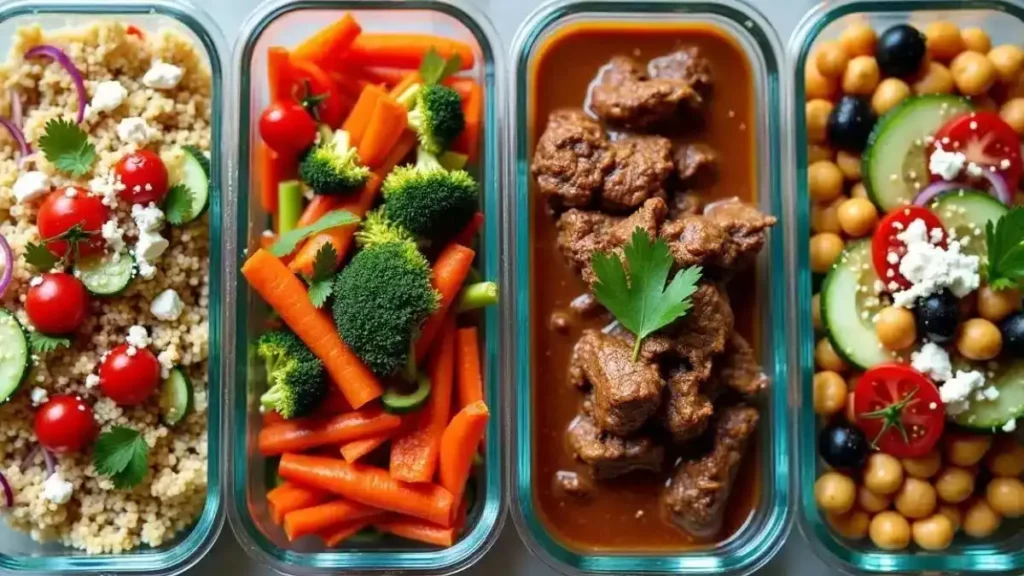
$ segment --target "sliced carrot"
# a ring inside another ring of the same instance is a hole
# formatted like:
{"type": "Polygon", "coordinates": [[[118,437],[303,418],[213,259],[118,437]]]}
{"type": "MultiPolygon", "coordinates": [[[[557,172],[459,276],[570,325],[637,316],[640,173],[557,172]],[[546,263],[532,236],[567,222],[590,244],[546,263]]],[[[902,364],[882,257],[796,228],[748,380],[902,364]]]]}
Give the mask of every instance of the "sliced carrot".
{"type": "Polygon", "coordinates": [[[354,105],[360,96],[367,83],[359,78],[352,76],[347,73],[330,68],[325,68],[325,72],[331,80],[333,84],[351,103],[348,107],[350,113],[354,109],[354,105]]]}
{"type": "Polygon", "coordinates": [[[461,70],[474,68],[475,60],[472,48],[467,44],[450,38],[426,34],[392,33],[367,33],[358,36],[345,56],[346,61],[368,66],[403,68],[417,68],[428,51],[432,48],[445,58],[449,58],[456,53],[460,56],[461,70]]]}
{"type": "Polygon", "coordinates": [[[269,511],[272,519],[276,524],[280,525],[288,513],[320,504],[330,498],[330,494],[322,490],[302,486],[289,482],[285,482],[268,492],[266,496],[269,511]]]}
{"type": "Polygon", "coordinates": [[[465,530],[468,517],[468,499],[463,498],[457,508],[453,525],[457,532],[457,533],[461,533],[465,530]]]}
{"type": "Polygon", "coordinates": [[[284,516],[284,530],[290,542],[307,535],[317,533],[342,523],[346,523],[378,515],[381,511],[373,507],[343,499],[340,499],[291,511],[284,516]]]}
{"type": "Polygon", "coordinates": [[[328,529],[320,533],[328,548],[335,547],[358,533],[364,529],[372,525],[374,518],[369,518],[341,524],[328,529]]]}
{"type": "Polygon", "coordinates": [[[431,388],[430,395],[424,408],[414,416],[416,424],[409,430],[398,435],[392,442],[390,465],[391,474],[394,478],[408,482],[431,482],[437,469],[442,435],[450,417],[454,370],[454,354],[455,340],[454,317],[446,325],[436,352],[431,359],[430,368],[431,388]]]}
{"type": "Polygon", "coordinates": [[[462,106],[465,119],[465,127],[452,144],[452,149],[456,151],[467,155],[470,162],[475,160],[479,151],[479,142],[482,120],[484,99],[482,87],[473,80],[459,79],[452,82],[453,87],[462,95],[462,106]]]}
{"type": "Polygon", "coordinates": [[[255,157],[253,160],[258,180],[257,187],[260,191],[260,199],[262,208],[269,214],[276,214],[278,202],[278,186],[280,182],[295,178],[297,173],[297,162],[293,159],[281,157],[261,140],[257,144],[255,157]]]}
{"type": "Polygon", "coordinates": [[[330,65],[339,73],[357,83],[376,85],[389,90],[404,79],[411,72],[406,69],[379,67],[349,66],[344,62],[335,62],[330,65]]]}
{"type": "Polygon", "coordinates": [[[317,416],[327,417],[334,416],[353,411],[353,409],[336,385],[329,389],[325,399],[320,404],[317,408],[314,414],[317,416]]]}
{"type": "Polygon", "coordinates": [[[347,197],[340,195],[314,195],[313,199],[308,202],[296,225],[298,229],[314,223],[326,214],[341,208],[347,197]]]}
{"type": "Polygon", "coordinates": [[[417,69],[409,72],[391,89],[390,93],[391,97],[397,99],[401,96],[411,87],[416,84],[421,82],[421,78],[417,69]]]}
{"type": "MultiPolygon", "coordinates": [[[[359,226],[357,222],[319,232],[302,244],[289,265],[290,270],[297,273],[302,273],[308,276],[312,274],[317,253],[324,244],[329,242],[333,245],[336,255],[335,267],[339,266],[346,257],[359,226]]],[[[339,203],[339,209],[345,209],[359,217],[364,216],[373,205],[376,199],[382,180],[378,175],[371,173],[365,185],[355,196],[346,199],[339,203]]]]}
{"type": "Polygon", "coordinates": [[[405,131],[391,150],[386,157],[375,170],[375,173],[386,176],[416,148],[417,144],[417,137],[412,131],[405,131]]]}
{"type": "Polygon", "coordinates": [[[361,28],[351,13],[346,12],[339,20],[323,28],[305,40],[293,52],[300,57],[322,65],[329,62],[350,48],[352,43],[361,32],[361,28]]]}
{"type": "Polygon", "coordinates": [[[428,318],[421,331],[420,336],[415,345],[416,359],[418,363],[425,357],[433,341],[443,324],[448,310],[460,291],[463,284],[470,271],[475,254],[474,250],[456,243],[450,243],[437,258],[433,268],[433,285],[441,296],[441,301],[438,309],[428,318]]]}
{"type": "Polygon", "coordinates": [[[359,156],[363,164],[371,168],[378,168],[387,157],[399,140],[402,134],[407,131],[407,109],[389,96],[382,96],[377,101],[369,122],[358,146],[359,156]]]}
{"type": "Polygon", "coordinates": [[[266,426],[274,424],[285,421],[286,420],[275,411],[269,411],[261,413],[261,419],[263,426],[266,426]]]}
{"type": "Polygon", "coordinates": [[[450,492],[435,484],[410,484],[398,481],[390,476],[387,470],[357,463],[348,463],[341,459],[312,456],[289,453],[282,456],[278,471],[281,477],[294,482],[328,491],[358,502],[385,510],[406,514],[445,526],[450,525],[452,512],[455,502],[450,492]]]}
{"type": "Polygon", "coordinates": [[[452,493],[457,501],[461,501],[473,464],[473,460],[484,434],[490,414],[485,403],[478,400],[462,409],[445,429],[442,436],[438,471],[440,484],[452,493]]]}
{"type": "Polygon", "coordinates": [[[485,221],[483,213],[477,211],[461,232],[453,238],[452,242],[468,247],[472,247],[473,242],[483,226],[485,221]]]}
{"type": "Polygon", "coordinates": [[[476,327],[459,328],[456,337],[456,376],[458,395],[458,406],[460,410],[474,403],[484,401],[482,373],[480,363],[479,333],[476,327]]]}
{"type": "Polygon", "coordinates": [[[397,429],[402,423],[400,417],[384,412],[379,407],[370,407],[357,411],[349,412],[328,418],[312,417],[293,419],[262,428],[258,437],[258,446],[261,454],[268,456],[308,450],[315,447],[327,445],[335,445],[397,429]]]}
{"type": "Polygon", "coordinates": [[[379,99],[387,95],[385,89],[372,85],[367,85],[362,90],[354,106],[342,126],[343,130],[349,133],[352,145],[358,146],[371,121],[379,99]]]}
{"type": "Polygon", "coordinates": [[[375,522],[374,526],[381,531],[411,540],[444,547],[450,547],[455,543],[456,535],[456,529],[452,527],[445,527],[414,518],[392,515],[387,519],[375,522]]]}
{"type": "Polygon", "coordinates": [[[290,54],[287,48],[279,46],[272,46],[267,49],[268,82],[271,102],[275,101],[287,99],[291,97],[292,87],[292,79],[290,70],[290,54]]]}
{"type": "Polygon", "coordinates": [[[380,396],[384,390],[373,374],[343,342],[337,332],[333,322],[327,315],[312,305],[305,284],[288,269],[282,261],[266,250],[259,249],[242,265],[242,272],[251,286],[278,314],[281,318],[324,364],[329,376],[340,389],[351,406],[357,409],[380,396]]]}
{"type": "Polygon", "coordinates": [[[392,436],[391,432],[377,435],[345,443],[341,445],[340,452],[345,460],[350,463],[355,462],[374,451],[388,441],[392,436]]]}

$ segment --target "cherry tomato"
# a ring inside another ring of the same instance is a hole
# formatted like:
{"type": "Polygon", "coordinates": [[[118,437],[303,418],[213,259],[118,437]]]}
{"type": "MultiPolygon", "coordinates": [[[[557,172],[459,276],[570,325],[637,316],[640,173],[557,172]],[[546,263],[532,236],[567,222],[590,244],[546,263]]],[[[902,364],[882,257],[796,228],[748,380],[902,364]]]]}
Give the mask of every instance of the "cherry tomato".
{"type": "Polygon", "coordinates": [[[99,370],[100,388],[105,395],[121,406],[137,405],[147,400],[157,387],[160,377],[160,365],[154,354],[147,349],[134,347],[124,344],[112,349],[103,361],[99,370]]]}
{"type": "MultiPolygon", "coordinates": [[[[934,134],[934,142],[929,153],[940,146],[947,151],[958,151],[964,154],[968,163],[974,163],[986,170],[993,170],[1005,179],[1010,190],[1016,190],[1024,169],[1021,156],[1021,140],[1017,132],[1000,117],[998,113],[990,111],[977,111],[952,118],[934,134]]],[[[988,183],[982,180],[978,183],[988,183]]]]}
{"type": "Polygon", "coordinates": [[[100,198],[89,193],[86,189],[76,186],[68,186],[50,193],[44,200],[39,210],[36,222],[40,236],[45,240],[63,235],[76,226],[80,226],[83,233],[77,240],[59,239],[46,242],[47,249],[58,258],[74,255],[70,248],[72,240],[77,246],[78,254],[84,256],[101,252],[104,248],[105,241],[99,233],[103,224],[109,217],[109,211],[102,203],[100,198]]]}
{"type": "Polygon", "coordinates": [[[76,331],[86,318],[88,305],[88,294],[82,282],[70,274],[60,272],[43,274],[41,283],[31,283],[26,295],[25,310],[33,326],[38,331],[45,334],[66,334],[76,331]]]}
{"type": "Polygon", "coordinates": [[[854,410],[857,425],[878,450],[899,458],[923,456],[930,451],[942,436],[945,420],[944,406],[938,390],[933,382],[912,368],[901,364],[888,364],[869,369],[857,381],[854,393],[854,410]]]}
{"type": "Polygon", "coordinates": [[[295,82],[295,95],[298,99],[315,98],[319,100],[315,107],[316,118],[332,128],[339,128],[343,122],[346,114],[345,103],[335,83],[323,69],[311,62],[299,59],[290,60],[292,77],[295,82]]]}
{"type": "Polygon", "coordinates": [[[115,172],[126,188],[119,195],[127,201],[133,204],[147,204],[151,202],[159,203],[167,193],[168,187],[168,172],[161,158],[155,153],[149,150],[144,149],[129,153],[122,157],[115,167],[115,172]]]}
{"type": "Polygon", "coordinates": [[[90,444],[96,435],[97,427],[92,408],[79,397],[63,394],[53,395],[37,410],[34,420],[34,431],[41,445],[52,452],[63,453],[78,452],[90,444]]]}
{"type": "Polygon", "coordinates": [[[128,35],[135,36],[140,39],[144,39],[145,36],[143,31],[135,25],[130,24],[125,27],[125,33],[128,35]]]}
{"type": "Polygon", "coordinates": [[[897,236],[902,232],[915,220],[923,220],[930,234],[932,230],[942,230],[942,240],[936,245],[944,247],[946,240],[945,229],[937,216],[926,208],[918,206],[906,206],[894,210],[886,215],[877,226],[872,239],[872,259],[875,270],[881,280],[887,285],[892,281],[903,288],[907,288],[912,284],[899,272],[899,262],[906,253],[907,247],[897,236]],[[897,254],[891,263],[890,258],[891,253],[897,254]]]}
{"type": "Polygon", "coordinates": [[[317,131],[316,123],[307,111],[297,102],[278,101],[272,104],[262,113],[259,123],[261,137],[268,146],[277,153],[287,157],[296,157],[312,145],[315,139],[317,131]]]}

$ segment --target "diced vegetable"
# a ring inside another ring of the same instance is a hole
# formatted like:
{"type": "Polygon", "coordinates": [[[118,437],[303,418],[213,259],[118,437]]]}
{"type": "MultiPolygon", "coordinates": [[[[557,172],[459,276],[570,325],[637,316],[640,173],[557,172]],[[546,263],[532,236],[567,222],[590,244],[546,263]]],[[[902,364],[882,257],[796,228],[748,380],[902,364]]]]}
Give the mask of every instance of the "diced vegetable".
{"type": "Polygon", "coordinates": [[[444,251],[439,255],[434,265],[434,274],[433,281],[435,289],[441,294],[441,302],[439,308],[427,321],[420,333],[420,337],[415,346],[416,356],[418,362],[425,358],[434,339],[440,330],[442,326],[448,311],[461,289],[462,285],[470,270],[475,254],[473,250],[461,245],[453,243],[446,247],[444,251]]]}
{"type": "Polygon", "coordinates": [[[300,217],[303,206],[303,194],[302,187],[299,181],[295,180],[289,180],[278,183],[278,210],[277,219],[278,223],[277,230],[277,234],[283,234],[295,229],[300,217]]]}
{"type": "Polygon", "coordinates": [[[79,259],[75,264],[76,275],[91,295],[102,297],[111,297],[122,293],[132,282],[136,275],[135,258],[127,252],[114,255],[107,254],[97,255],[79,259]]]}
{"type": "Polygon", "coordinates": [[[433,49],[446,59],[456,55],[460,57],[461,69],[465,70],[473,68],[475,64],[474,53],[469,45],[459,41],[444,37],[425,34],[400,34],[364,33],[357,37],[344,57],[346,61],[361,65],[402,68],[417,68],[429,50],[433,49]]]}
{"type": "Polygon", "coordinates": [[[0,402],[6,401],[18,388],[25,379],[31,366],[28,342],[25,330],[15,317],[8,311],[0,309],[0,342],[4,342],[4,352],[0,357],[0,402]]]}
{"type": "Polygon", "coordinates": [[[161,384],[159,402],[162,422],[169,426],[175,426],[185,418],[191,410],[193,405],[193,388],[190,380],[180,367],[171,369],[168,377],[161,384]]]}

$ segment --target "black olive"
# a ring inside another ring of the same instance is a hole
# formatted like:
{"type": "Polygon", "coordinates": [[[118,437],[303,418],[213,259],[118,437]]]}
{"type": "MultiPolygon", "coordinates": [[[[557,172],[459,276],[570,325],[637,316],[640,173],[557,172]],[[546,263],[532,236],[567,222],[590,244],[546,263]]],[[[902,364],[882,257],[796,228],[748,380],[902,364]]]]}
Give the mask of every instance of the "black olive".
{"type": "Polygon", "coordinates": [[[914,313],[919,334],[937,343],[944,343],[954,339],[960,320],[959,300],[947,290],[918,300],[914,308],[914,313]]]}
{"type": "Polygon", "coordinates": [[[900,24],[887,29],[879,38],[876,56],[877,62],[884,77],[908,77],[919,71],[926,53],[926,43],[924,35],[914,27],[906,24],[900,24]]]}
{"type": "Polygon", "coordinates": [[[857,96],[847,95],[841,98],[829,115],[827,127],[829,141],[834,147],[853,152],[861,152],[866,146],[867,141],[873,129],[877,118],[868,100],[857,96]]]}
{"type": "Polygon", "coordinates": [[[1018,312],[1004,319],[999,326],[1003,340],[1003,351],[1010,356],[1017,358],[1024,358],[1024,312],[1018,312]]]}
{"type": "Polygon", "coordinates": [[[859,469],[865,464],[869,451],[869,445],[862,431],[853,425],[845,423],[839,423],[826,426],[819,435],[819,452],[823,460],[831,466],[837,469],[859,469]]]}

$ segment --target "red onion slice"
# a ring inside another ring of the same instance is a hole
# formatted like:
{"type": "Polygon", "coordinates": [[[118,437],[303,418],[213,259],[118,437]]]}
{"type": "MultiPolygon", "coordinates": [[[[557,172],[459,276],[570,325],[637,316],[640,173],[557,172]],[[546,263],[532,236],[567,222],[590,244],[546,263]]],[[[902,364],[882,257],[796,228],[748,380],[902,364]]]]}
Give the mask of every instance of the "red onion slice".
{"type": "Polygon", "coordinates": [[[11,508],[14,506],[14,496],[13,491],[5,476],[0,471],[0,485],[2,485],[6,501],[6,507],[11,508]]]}
{"type": "Polygon", "coordinates": [[[54,456],[47,448],[42,448],[42,451],[46,468],[47,473],[47,477],[53,474],[56,470],[56,461],[54,456]]]}
{"type": "Polygon", "coordinates": [[[989,183],[991,187],[990,192],[994,197],[1003,203],[1008,206],[1012,206],[1013,200],[1013,192],[1010,188],[1005,178],[998,172],[983,168],[981,172],[983,176],[989,183]]]}
{"type": "Polygon", "coordinates": [[[969,187],[960,182],[950,181],[937,181],[930,184],[917,195],[913,200],[913,204],[919,206],[925,206],[932,201],[944,194],[954,191],[969,189],[969,187]]]}
{"type": "Polygon", "coordinates": [[[20,128],[23,126],[23,107],[21,97],[19,92],[13,89],[9,90],[9,96],[11,100],[11,119],[14,123],[14,124],[20,128]]]}
{"type": "Polygon", "coordinates": [[[46,57],[52,58],[62,66],[68,73],[71,77],[76,89],[78,97],[78,109],[76,119],[76,123],[82,123],[88,98],[83,76],[71,60],[60,48],[50,45],[39,45],[28,50],[25,54],[25,58],[46,57]]]}
{"type": "Polygon", "coordinates": [[[0,234],[0,252],[3,256],[3,267],[0,271],[0,298],[3,297],[12,279],[14,264],[14,260],[13,253],[7,240],[0,234]]]}
{"type": "Polygon", "coordinates": [[[31,148],[28,143],[26,138],[20,128],[11,120],[4,117],[0,117],[0,126],[7,130],[17,143],[19,147],[20,156],[19,163],[23,162],[31,153],[31,148]]]}
{"type": "MultiPolygon", "coordinates": [[[[930,184],[915,197],[913,204],[919,206],[925,206],[939,197],[947,193],[964,190],[973,190],[974,188],[961,182],[936,181],[930,184]]],[[[1013,196],[1006,181],[999,173],[988,170],[982,170],[982,175],[990,184],[989,194],[999,201],[1008,206],[1012,205],[1013,196]]]]}

